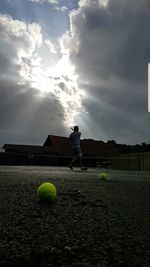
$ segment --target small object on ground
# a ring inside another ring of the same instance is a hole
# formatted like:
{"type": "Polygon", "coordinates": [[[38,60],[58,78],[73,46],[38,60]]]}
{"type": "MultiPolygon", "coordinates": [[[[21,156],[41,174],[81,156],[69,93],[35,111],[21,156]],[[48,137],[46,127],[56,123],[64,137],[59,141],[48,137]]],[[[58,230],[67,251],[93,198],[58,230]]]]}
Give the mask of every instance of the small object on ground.
{"type": "Polygon", "coordinates": [[[96,200],[94,201],[90,201],[89,204],[90,206],[95,207],[106,207],[106,204],[102,202],[104,201],[102,200],[96,200]]]}
{"type": "Polygon", "coordinates": [[[69,195],[73,195],[73,196],[77,195],[81,195],[81,191],[79,190],[72,190],[69,194],[69,195]]]}
{"type": "Polygon", "coordinates": [[[86,200],[82,200],[77,202],[72,206],[84,206],[88,205],[88,201],[86,200]]]}
{"type": "Polygon", "coordinates": [[[98,176],[101,180],[108,180],[110,177],[108,173],[102,172],[103,173],[99,173],[98,176]]]}
{"type": "Polygon", "coordinates": [[[72,170],[73,170],[73,167],[71,166],[67,166],[72,170]]]}
{"type": "MultiPolygon", "coordinates": [[[[81,167],[81,170],[87,170],[89,168],[85,167],[81,167]]],[[[69,169],[73,170],[73,167],[69,165],[68,168],[71,168],[69,169]]]]}
{"type": "Polygon", "coordinates": [[[85,167],[81,167],[81,170],[87,170],[89,168],[85,167]]]}
{"type": "Polygon", "coordinates": [[[46,183],[42,183],[38,188],[37,193],[38,198],[42,201],[47,202],[53,201],[56,197],[57,194],[55,185],[49,182],[44,182],[46,183]]]}

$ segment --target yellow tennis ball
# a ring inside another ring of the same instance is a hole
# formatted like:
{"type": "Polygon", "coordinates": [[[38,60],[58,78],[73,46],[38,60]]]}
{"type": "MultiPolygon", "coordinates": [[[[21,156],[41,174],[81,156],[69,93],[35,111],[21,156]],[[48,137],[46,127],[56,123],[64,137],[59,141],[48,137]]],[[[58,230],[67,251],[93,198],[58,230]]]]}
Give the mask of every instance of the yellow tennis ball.
{"type": "Polygon", "coordinates": [[[99,173],[98,176],[101,180],[108,180],[110,178],[108,173],[102,172],[104,173],[99,173]]]}
{"type": "Polygon", "coordinates": [[[55,185],[49,182],[44,182],[46,183],[42,183],[38,188],[37,193],[38,198],[42,201],[47,201],[45,202],[53,201],[56,197],[57,193],[55,185]]]}

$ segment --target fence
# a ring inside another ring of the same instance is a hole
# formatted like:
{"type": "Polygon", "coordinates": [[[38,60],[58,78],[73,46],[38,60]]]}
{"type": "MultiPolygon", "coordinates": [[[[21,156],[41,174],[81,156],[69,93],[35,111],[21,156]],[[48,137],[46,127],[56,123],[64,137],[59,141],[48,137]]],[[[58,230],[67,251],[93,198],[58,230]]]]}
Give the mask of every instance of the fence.
{"type": "MultiPolygon", "coordinates": [[[[141,170],[150,171],[150,153],[137,153],[135,154],[130,154],[118,157],[107,157],[103,158],[99,157],[84,157],[83,160],[83,164],[88,167],[107,168],[123,170],[141,170]]],[[[48,155],[28,154],[8,153],[4,152],[0,152],[0,165],[25,165],[58,166],[68,166],[72,158],[72,156],[62,156],[48,155]]],[[[78,166],[80,162],[76,162],[76,166],[78,166]]]]}

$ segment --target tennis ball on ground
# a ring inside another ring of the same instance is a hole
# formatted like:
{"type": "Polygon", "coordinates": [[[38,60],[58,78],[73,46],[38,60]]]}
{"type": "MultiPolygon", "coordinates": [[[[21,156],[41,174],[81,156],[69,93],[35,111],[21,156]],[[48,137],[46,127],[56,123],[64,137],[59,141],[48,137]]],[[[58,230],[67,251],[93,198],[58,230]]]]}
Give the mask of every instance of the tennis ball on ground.
{"type": "Polygon", "coordinates": [[[101,180],[108,180],[110,178],[108,173],[102,172],[104,173],[99,173],[98,176],[101,180]]]}
{"type": "Polygon", "coordinates": [[[56,197],[57,194],[55,185],[49,182],[44,182],[46,183],[42,183],[38,188],[37,193],[38,198],[42,201],[49,202],[49,201],[53,201],[56,197]]]}

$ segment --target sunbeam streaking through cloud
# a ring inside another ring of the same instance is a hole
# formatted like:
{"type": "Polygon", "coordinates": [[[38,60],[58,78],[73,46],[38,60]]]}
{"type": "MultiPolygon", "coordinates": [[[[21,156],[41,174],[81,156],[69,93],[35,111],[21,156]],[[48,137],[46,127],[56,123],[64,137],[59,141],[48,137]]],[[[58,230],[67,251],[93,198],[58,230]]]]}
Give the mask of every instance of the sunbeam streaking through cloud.
{"type": "Polygon", "coordinates": [[[47,96],[53,94],[59,101],[64,111],[64,117],[66,118],[65,123],[67,127],[74,124],[75,116],[84,110],[82,106],[82,98],[84,95],[84,91],[78,88],[77,80],[77,76],[74,74],[74,70],[73,66],[69,62],[68,55],[63,55],[54,66],[46,70],[41,63],[41,58],[36,55],[31,59],[30,57],[30,66],[25,63],[22,65],[21,74],[23,78],[30,82],[33,87],[39,90],[40,95],[44,97],[46,93],[47,96]]]}
{"type": "Polygon", "coordinates": [[[1,144],[8,142],[15,142],[40,144],[41,140],[48,134],[63,135],[68,136],[70,132],[70,127],[78,124],[85,138],[92,138],[104,140],[108,139],[130,144],[142,142],[149,142],[149,113],[147,109],[147,66],[150,61],[150,40],[149,33],[150,15],[149,0],[136,1],[102,0],[21,0],[7,1],[0,1],[0,113],[4,115],[0,117],[0,136],[1,144]]]}

